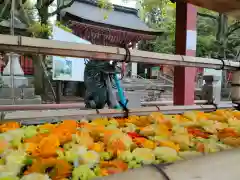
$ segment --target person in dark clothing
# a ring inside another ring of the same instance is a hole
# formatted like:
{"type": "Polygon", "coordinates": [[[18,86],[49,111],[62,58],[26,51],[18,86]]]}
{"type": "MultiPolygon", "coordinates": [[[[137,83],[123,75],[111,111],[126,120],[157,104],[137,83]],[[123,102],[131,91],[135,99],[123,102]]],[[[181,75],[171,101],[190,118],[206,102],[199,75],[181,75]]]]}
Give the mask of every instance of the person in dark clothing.
{"type": "Polygon", "coordinates": [[[101,71],[108,70],[109,70],[109,62],[98,61],[96,60],[91,60],[86,63],[84,74],[84,82],[86,90],[85,95],[85,104],[86,108],[97,109],[101,109],[105,107],[106,103],[108,103],[108,91],[107,87],[105,83],[105,76],[108,76],[101,71]]]}

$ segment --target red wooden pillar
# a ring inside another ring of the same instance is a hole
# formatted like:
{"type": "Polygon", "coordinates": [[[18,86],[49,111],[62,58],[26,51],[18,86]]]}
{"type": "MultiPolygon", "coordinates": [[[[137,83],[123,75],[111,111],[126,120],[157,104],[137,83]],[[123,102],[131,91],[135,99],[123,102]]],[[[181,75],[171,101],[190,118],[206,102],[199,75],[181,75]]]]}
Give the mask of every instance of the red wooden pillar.
{"type": "MultiPolygon", "coordinates": [[[[196,27],[197,13],[197,9],[195,6],[179,1],[177,1],[176,10],[176,54],[186,55],[191,56],[195,56],[196,48],[196,27]]],[[[184,67],[175,67],[174,70],[174,104],[177,105],[189,105],[194,104],[195,84],[196,68],[184,67]]]]}

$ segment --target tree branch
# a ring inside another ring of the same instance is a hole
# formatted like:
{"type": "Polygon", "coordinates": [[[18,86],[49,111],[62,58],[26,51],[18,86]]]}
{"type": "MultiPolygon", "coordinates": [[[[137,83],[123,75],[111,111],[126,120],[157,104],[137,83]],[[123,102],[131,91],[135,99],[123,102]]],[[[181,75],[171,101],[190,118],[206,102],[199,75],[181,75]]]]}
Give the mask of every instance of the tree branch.
{"type": "Polygon", "coordinates": [[[50,13],[48,13],[48,17],[54,16],[55,15],[59,13],[60,13],[60,11],[66,8],[71,6],[74,2],[76,0],[71,0],[69,3],[58,7],[57,8],[54,12],[50,13]]]}
{"type": "Polygon", "coordinates": [[[29,27],[32,21],[29,17],[24,7],[24,3],[28,2],[26,1],[25,0],[23,4],[22,0],[20,0],[19,4],[20,6],[20,11],[22,11],[24,18],[25,22],[29,27]]]}
{"type": "Polygon", "coordinates": [[[43,7],[48,7],[55,1],[53,0],[45,0],[47,1],[42,0],[38,0],[35,6],[37,10],[38,9],[39,10],[43,7]]]}
{"type": "Polygon", "coordinates": [[[235,56],[235,60],[238,61],[240,57],[240,49],[238,50],[237,51],[237,52],[235,56]]]}
{"type": "Polygon", "coordinates": [[[209,18],[215,20],[217,20],[217,17],[213,15],[202,13],[198,12],[197,15],[203,17],[209,18]]]}
{"type": "Polygon", "coordinates": [[[229,30],[227,34],[227,37],[237,30],[240,29],[240,22],[238,21],[236,22],[230,26],[229,25],[229,30]]]}
{"type": "Polygon", "coordinates": [[[54,1],[55,0],[52,0],[48,1],[45,3],[44,2],[44,6],[49,7],[54,1]]]}
{"type": "Polygon", "coordinates": [[[0,14],[0,18],[2,18],[3,14],[6,12],[8,5],[12,2],[9,0],[5,1],[4,2],[4,6],[1,11],[0,14]]]}

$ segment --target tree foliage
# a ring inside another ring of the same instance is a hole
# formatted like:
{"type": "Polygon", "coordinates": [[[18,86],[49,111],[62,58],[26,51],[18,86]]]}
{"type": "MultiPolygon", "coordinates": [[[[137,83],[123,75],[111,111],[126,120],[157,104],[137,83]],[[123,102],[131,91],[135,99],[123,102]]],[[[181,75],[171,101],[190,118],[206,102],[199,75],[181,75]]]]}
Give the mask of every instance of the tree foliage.
{"type": "MultiPolygon", "coordinates": [[[[31,36],[35,37],[40,38],[48,39],[51,35],[51,24],[49,20],[51,17],[56,15],[63,9],[71,6],[74,2],[74,0],[58,0],[56,5],[54,0],[15,0],[15,17],[27,26],[26,31],[30,32],[31,36]]],[[[43,66],[45,62],[46,56],[38,55],[31,55],[33,59],[34,66],[35,90],[36,94],[41,95],[45,94],[45,81],[46,83],[43,66]]],[[[11,14],[11,6],[12,0],[1,0],[0,7],[0,22],[4,20],[10,20],[11,14]]]]}
{"type": "Polygon", "coordinates": [[[220,14],[205,10],[200,9],[199,13],[198,14],[198,22],[197,26],[198,32],[198,42],[197,55],[203,57],[208,56],[216,58],[229,59],[238,60],[239,56],[239,52],[238,52],[240,48],[239,44],[240,32],[240,21],[235,20],[223,14],[220,14]]]}
{"type": "MultiPolygon", "coordinates": [[[[198,8],[197,29],[198,36],[197,39],[197,56],[204,57],[224,58],[233,59],[239,59],[240,43],[240,21],[235,20],[225,15],[210,11],[202,8],[198,8]]],[[[145,50],[164,53],[174,53],[175,51],[175,5],[168,0],[164,0],[160,1],[156,0],[141,0],[140,3],[141,16],[145,22],[147,22],[152,28],[159,29],[166,33],[162,36],[157,38],[153,41],[144,41],[140,43],[139,48],[145,50]]]]}
{"type": "Polygon", "coordinates": [[[156,40],[150,41],[143,41],[139,43],[139,48],[145,50],[164,53],[174,53],[175,49],[175,21],[175,4],[174,4],[169,1],[165,0],[160,2],[152,0],[144,0],[140,5],[142,13],[141,12],[144,21],[151,27],[160,31],[163,31],[164,33],[163,35],[156,38],[156,40]]]}

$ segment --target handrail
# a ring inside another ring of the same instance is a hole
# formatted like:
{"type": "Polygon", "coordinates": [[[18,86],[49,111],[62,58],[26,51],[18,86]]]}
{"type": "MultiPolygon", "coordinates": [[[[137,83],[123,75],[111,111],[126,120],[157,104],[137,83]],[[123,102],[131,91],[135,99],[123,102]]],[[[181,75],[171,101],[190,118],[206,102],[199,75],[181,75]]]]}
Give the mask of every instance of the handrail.
{"type": "Polygon", "coordinates": [[[161,72],[159,72],[158,79],[160,77],[166,81],[167,81],[171,84],[175,83],[173,81],[173,77],[170,76],[161,72]]]}
{"type": "MultiPolygon", "coordinates": [[[[154,85],[152,86],[156,86],[156,84],[152,82],[152,81],[141,76],[137,74],[131,74],[131,79],[133,77],[137,77],[138,80],[138,78],[141,79],[145,80],[149,83],[146,87],[146,88],[143,89],[146,90],[149,88],[149,84],[154,85]]],[[[128,73],[133,71],[129,70],[128,71],[126,74],[128,74],[128,73]]]]}
{"type": "MultiPolygon", "coordinates": [[[[0,35],[0,51],[22,53],[31,53],[51,55],[60,56],[64,56],[86,58],[91,58],[97,60],[116,60],[120,61],[125,59],[126,52],[125,48],[102,46],[98,45],[86,44],[58,41],[54,40],[42,39],[20,36],[0,35]]],[[[175,55],[156,53],[144,51],[137,50],[133,49],[134,50],[130,50],[131,58],[131,62],[138,62],[156,64],[162,64],[178,66],[198,67],[207,68],[218,69],[222,68],[225,69],[235,70],[239,68],[239,63],[228,60],[222,60],[216,59],[195,57],[179,55],[175,55]]]]}
{"type": "Polygon", "coordinates": [[[40,62],[41,60],[41,66],[43,69],[45,76],[47,79],[47,81],[50,87],[55,103],[57,101],[57,97],[54,89],[49,77],[46,67],[43,61],[42,60],[41,58],[40,62]]]}
{"type": "MultiPolygon", "coordinates": [[[[166,106],[173,105],[173,101],[147,101],[149,102],[144,101],[146,102],[141,102],[141,106],[147,107],[156,106],[164,106],[164,105],[166,106]]],[[[196,100],[195,99],[194,104],[199,105],[208,103],[207,102],[207,100],[196,100]]],[[[230,104],[233,102],[229,101],[223,101],[220,103],[225,104],[230,104]]]]}

